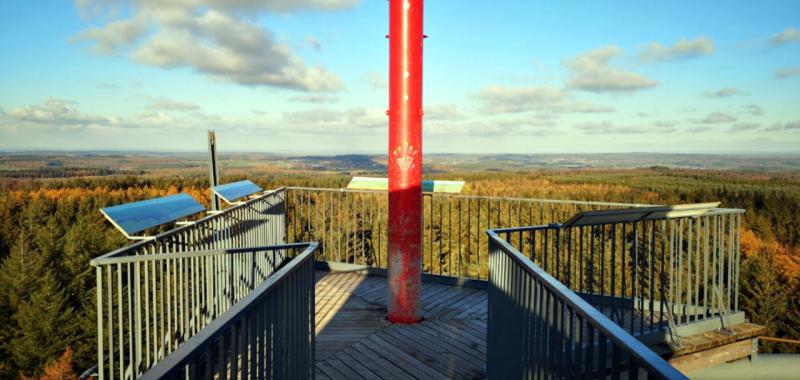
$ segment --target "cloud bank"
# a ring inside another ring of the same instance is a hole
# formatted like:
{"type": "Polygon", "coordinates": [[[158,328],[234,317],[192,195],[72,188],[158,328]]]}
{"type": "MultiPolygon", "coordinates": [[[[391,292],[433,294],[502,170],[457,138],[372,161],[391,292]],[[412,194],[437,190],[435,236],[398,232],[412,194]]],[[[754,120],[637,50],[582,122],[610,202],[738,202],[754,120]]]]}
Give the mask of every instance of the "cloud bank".
{"type": "Polygon", "coordinates": [[[271,12],[287,13],[299,11],[333,11],[347,9],[357,4],[359,0],[269,0],[265,1],[247,0],[222,1],[208,0],[141,0],[137,1],[81,0],[77,2],[83,14],[91,16],[100,15],[107,18],[121,13],[129,16],[108,22],[101,26],[87,28],[74,37],[73,41],[89,41],[94,51],[100,54],[122,54],[139,63],[165,69],[186,68],[213,78],[226,80],[246,86],[267,86],[311,92],[339,91],[344,87],[340,78],[322,66],[310,67],[299,58],[269,30],[256,22],[256,16],[271,12]]]}
{"type": "Polygon", "coordinates": [[[611,65],[611,60],[620,56],[623,52],[620,47],[612,45],[598,48],[579,55],[572,59],[565,61],[565,65],[571,74],[571,79],[566,83],[569,87],[592,92],[631,92],[654,87],[659,83],[640,74],[625,71],[611,65]]]}
{"type": "Polygon", "coordinates": [[[675,61],[699,57],[713,54],[715,50],[715,46],[713,40],[703,36],[693,40],[683,39],[679,41],[673,46],[665,46],[655,42],[652,43],[639,54],[639,61],[649,63],[675,61]]]}

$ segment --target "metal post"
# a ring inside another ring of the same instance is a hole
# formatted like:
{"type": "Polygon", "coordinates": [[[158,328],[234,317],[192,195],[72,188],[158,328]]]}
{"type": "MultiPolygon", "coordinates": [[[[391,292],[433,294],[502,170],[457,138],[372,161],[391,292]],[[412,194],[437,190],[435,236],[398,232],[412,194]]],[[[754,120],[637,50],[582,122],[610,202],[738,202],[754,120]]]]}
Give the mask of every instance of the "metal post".
{"type": "MultiPolygon", "coordinates": [[[[217,167],[216,152],[216,139],[214,130],[208,130],[209,155],[210,187],[214,187],[219,185],[219,176],[217,167]]],[[[217,211],[221,209],[220,198],[209,188],[211,204],[210,206],[212,211],[217,211]]]]}
{"type": "Polygon", "coordinates": [[[421,135],[422,113],[422,56],[423,28],[423,0],[390,0],[389,69],[389,149],[389,210],[388,279],[389,283],[388,318],[391,322],[414,323],[420,321],[421,245],[422,196],[421,191],[422,157],[422,139],[421,135]]]}

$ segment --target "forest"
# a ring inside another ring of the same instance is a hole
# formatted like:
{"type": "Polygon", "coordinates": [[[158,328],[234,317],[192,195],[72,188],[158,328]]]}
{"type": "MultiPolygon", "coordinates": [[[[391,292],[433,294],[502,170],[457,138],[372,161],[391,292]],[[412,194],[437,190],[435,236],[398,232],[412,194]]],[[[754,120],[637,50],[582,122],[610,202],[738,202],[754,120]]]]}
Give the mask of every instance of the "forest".
{"type": "MultiPolygon", "coordinates": [[[[204,175],[185,175],[80,177],[76,178],[0,178],[0,378],[15,378],[21,376],[41,376],[58,368],[69,368],[77,374],[94,365],[96,351],[94,273],[89,265],[91,258],[125,245],[127,241],[97,211],[106,206],[182,192],[186,192],[207,205],[209,201],[208,182],[204,175]]],[[[742,307],[752,321],[767,326],[770,336],[800,339],[800,219],[800,175],[790,172],[757,172],[698,170],[652,167],[643,169],[537,170],[489,172],[437,170],[430,178],[465,180],[465,194],[657,204],[670,204],[721,201],[723,207],[746,209],[741,230],[741,276],[739,286],[744,302],[742,307]]],[[[248,178],[265,188],[298,186],[341,188],[350,180],[351,173],[299,171],[251,172],[248,178]]],[[[798,345],[763,343],[761,351],[800,352],[798,345]]],[[[244,178],[243,173],[223,178],[223,183],[244,178]]]]}

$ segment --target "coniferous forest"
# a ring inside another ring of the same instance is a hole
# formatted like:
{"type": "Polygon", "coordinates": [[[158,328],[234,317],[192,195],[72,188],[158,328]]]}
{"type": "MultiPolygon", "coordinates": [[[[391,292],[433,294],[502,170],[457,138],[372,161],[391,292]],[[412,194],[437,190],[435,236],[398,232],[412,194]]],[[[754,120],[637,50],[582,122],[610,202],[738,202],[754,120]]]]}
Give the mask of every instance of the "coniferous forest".
{"type": "MultiPolygon", "coordinates": [[[[201,175],[184,176],[164,175],[160,176],[120,176],[36,179],[0,178],[0,378],[16,378],[21,375],[38,376],[55,371],[79,373],[93,365],[96,356],[94,274],[89,259],[129,243],[97,211],[106,206],[182,192],[186,192],[208,205],[208,179],[201,175]]],[[[466,180],[466,194],[661,204],[721,201],[723,207],[746,208],[741,231],[742,258],[740,287],[744,310],[752,321],[767,326],[770,336],[800,339],[800,174],[668,169],[657,168],[617,170],[546,170],[511,172],[445,172],[434,174],[431,178],[466,180]]],[[[285,186],[344,187],[351,174],[296,171],[247,176],[266,189],[285,186]]],[[[762,343],[761,352],[799,352],[798,345],[762,343]]],[[[244,177],[222,178],[226,183],[244,177]]]]}

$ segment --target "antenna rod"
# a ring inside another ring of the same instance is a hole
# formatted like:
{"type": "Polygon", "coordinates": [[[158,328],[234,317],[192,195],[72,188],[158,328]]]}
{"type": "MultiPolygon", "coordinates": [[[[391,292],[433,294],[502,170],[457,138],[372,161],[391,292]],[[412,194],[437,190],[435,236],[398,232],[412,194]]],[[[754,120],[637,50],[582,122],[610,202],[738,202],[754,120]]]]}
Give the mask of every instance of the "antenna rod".
{"type": "Polygon", "coordinates": [[[389,0],[390,31],[389,36],[389,144],[388,175],[389,179],[388,266],[388,320],[399,323],[415,323],[420,321],[421,251],[422,191],[422,88],[423,0],[389,0]]]}
{"type": "Polygon", "coordinates": [[[215,130],[208,130],[209,161],[210,181],[210,189],[211,211],[217,211],[221,209],[221,204],[218,195],[214,192],[212,188],[219,185],[219,179],[216,156],[216,145],[215,130]]]}

